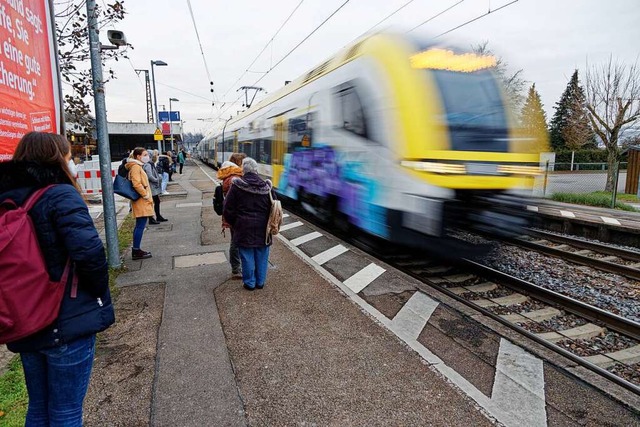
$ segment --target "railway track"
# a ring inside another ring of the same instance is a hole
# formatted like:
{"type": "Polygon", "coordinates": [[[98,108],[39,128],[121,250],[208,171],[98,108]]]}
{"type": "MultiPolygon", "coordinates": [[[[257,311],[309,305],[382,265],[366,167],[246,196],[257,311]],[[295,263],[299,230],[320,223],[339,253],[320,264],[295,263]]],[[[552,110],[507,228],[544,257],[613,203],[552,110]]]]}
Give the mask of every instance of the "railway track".
{"type": "Polygon", "coordinates": [[[599,243],[584,240],[537,230],[529,230],[527,237],[509,239],[505,241],[521,247],[530,249],[556,257],[611,273],[617,274],[640,281],[640,252],[610,246],[599,243]]]}
{"type": "Polygon", "coordinates": [[[555,352],[631,391],[640,396],[640,382],[632,382],[613,373],[606,369],[617,365],[620,370],[634,370],[634,364],[640,361],[640,323],[630,320],[523,280],[469,260],[462,260],[454,266],[410,258],[385,261],[430,286],[520,333],[555,352]],[[594,340],[611,336],[620,338],[627,344],[625,349],[612,351],[594,351],[594,340]]]}

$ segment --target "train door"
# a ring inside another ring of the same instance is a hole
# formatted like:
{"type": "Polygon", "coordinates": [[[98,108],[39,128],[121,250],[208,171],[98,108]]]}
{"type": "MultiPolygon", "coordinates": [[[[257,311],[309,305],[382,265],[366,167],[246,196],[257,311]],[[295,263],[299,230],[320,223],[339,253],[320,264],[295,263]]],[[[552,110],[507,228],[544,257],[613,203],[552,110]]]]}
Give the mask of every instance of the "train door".
{"type": "Polygon", "coordinates": [[[282,115],[274,118],[274,139],[271,147],[272,153],[271,155],[273,171],[272,175],[272,179],[274,186],[279,188],[279,184],[282,173],[284,170],[284,155],[286,151],[286,118],[282,115]]]}

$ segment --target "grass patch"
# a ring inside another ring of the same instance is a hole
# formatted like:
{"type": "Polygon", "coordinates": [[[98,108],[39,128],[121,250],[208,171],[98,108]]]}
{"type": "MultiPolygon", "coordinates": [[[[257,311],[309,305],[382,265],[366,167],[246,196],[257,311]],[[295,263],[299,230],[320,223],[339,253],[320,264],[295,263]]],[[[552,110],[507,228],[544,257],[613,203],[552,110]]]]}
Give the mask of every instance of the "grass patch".
{"type": "Polygon", "coordinates": [[[26,415],[28,403],[28,398],[23,371],[19,357],[17,355],[10,363],[7,371],[0,378],[0,426],[5,427],[23,426],[26,415]]]}
{"type": "MultiPolygon", "coordinates": [[[[604,192],[595,192],[593,193],[582,194],[568,193],[554,193],[551,198],[552,200],[560,202],[608,208],[611,208],[611,194],[604,192]]],[[[634,212],[639,211],[631,206],[621,201],[617,200],[615,206],[616,209],[634,212]]]]}
{"type": "MultiPolygon", "coordinates": [[[[119,254],[121,254],[130,247],[133,239],[133,231],[135,224],[135,220],[130,213],[121,224],[118,230],[119,254]]],[[[121,268],[109,268],[109,285],[113,300],[116,299],[119,293],[119,288],[116,287],[116,280],[118,276],[126,270],[124,266],[119,267],[121,268]]]]}
{"type": "MultiPolygon", "coordinates": [[[[617,193],[616,200],[618,201],[632,203],[640,203],[640,198],[639,200],[636,194],[617,193]]],[[[599,191],[595,192],[589,194],[602,195],[608,197],[610,201],[611,199],[611,192],[599,191]]]]}

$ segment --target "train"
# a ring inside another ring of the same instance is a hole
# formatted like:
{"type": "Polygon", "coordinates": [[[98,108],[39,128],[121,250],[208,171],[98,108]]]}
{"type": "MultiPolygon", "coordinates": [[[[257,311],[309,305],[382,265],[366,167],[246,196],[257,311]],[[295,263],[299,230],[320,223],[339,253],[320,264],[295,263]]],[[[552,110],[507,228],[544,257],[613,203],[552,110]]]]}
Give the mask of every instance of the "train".
{"type": "Polygon", "coordinates": [[[418,247],[433,247],[434,239],[441,239],[460,227],[503,232],[521,228],[523,205],[504,195],[530,190],[540,171],[541,142],[522,134],[511,114],[507,98],[495,71],[497,60],[493,56],[388,33],[377,33],[355,42],[245,111],[227,121],[223,127],[207,134],[195,149],[196,157],[216,168],[234,152],[243,152],[258,161],[260,175],[271,180],[278,194],[289,202],[297,203],[316,216],[341,228],[350,227],[389,242],[418,247]]]}

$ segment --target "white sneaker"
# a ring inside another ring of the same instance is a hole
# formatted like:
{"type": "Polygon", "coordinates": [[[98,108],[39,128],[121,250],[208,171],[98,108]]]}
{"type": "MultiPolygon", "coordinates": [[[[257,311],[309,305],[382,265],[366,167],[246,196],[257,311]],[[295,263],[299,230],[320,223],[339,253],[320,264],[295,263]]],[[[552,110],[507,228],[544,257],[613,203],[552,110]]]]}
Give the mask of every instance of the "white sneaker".
{"type": "Polygon", "coordinates": [[[167,191],[166,191],[160,194],[164,195],[168,195],[171,194],[167,191]]]}

